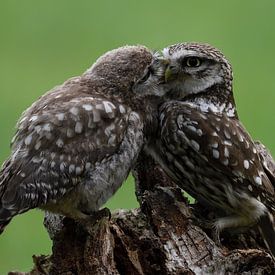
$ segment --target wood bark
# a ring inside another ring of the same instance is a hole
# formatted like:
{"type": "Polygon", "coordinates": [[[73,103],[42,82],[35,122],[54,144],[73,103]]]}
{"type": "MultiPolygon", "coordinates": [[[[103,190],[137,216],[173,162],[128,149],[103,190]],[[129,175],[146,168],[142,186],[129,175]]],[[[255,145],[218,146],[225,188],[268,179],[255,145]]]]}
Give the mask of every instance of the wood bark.
{"type": "MultiPolygon", "coordinates": [[[[138,160],[134,173],[136,180],[136,194],[141,208],[130,210],[118,210],[109,216],[107,211],[104,215],[99,215],[97,219],[93,218],[85,224],[80,224],[66,218],[49,214],[45,218],[45,225],[53,241],[52,256],[34,256],[34,269],[28,273],[33,275],[40,274],[121,274],[125,275],[168,274],[275,274],[275,267],[272,258],[268,253],[256,229],[247,230],[243,233],[237,232],[224,232],[221,236],[221,246],[216,245],[211,238],[211,229],[204,229],[199,226],[200,221],[215,218],[216,214],[210,209],[198,204],[190,205],[180,190],[148,156],[141,154],[138,160]]],[[[10,272],[10,274],[25,274],[16,272],[10,272]]]]}

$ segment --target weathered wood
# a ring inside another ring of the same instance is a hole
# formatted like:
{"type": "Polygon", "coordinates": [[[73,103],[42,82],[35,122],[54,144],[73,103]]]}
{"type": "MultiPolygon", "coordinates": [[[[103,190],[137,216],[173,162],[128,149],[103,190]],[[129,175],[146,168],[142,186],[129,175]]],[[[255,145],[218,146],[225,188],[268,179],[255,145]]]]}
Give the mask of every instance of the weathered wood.
{"type": "Polygon", "coordinates": [[[92,221],[83,226],[69,219],[62,219],[48,214],[45,219],[45,225],[50,232],[53,242],[53,254],[50,258],[36,257],[34,270],[28,274],[127,274],[135,275],[152,274],[275,274],[274,262],[269,254],[264,250],[264,246],[257,232],[251,230],[247,233],[235,235],[223,234],[222,243],[224,247],[218,247],[209,236],[211,236],[211,230],[205,231],[193,222],[195,212],[198,217],[208,218],[215,216],[211,211],[200,205],[189,205],[182,192],[148,156],[141,154],[134,172],[136,180],[136,193],[141,208],[132,210],[120,210],[112,214],[111,218],[104,216],[98,221],[92,221]]]}

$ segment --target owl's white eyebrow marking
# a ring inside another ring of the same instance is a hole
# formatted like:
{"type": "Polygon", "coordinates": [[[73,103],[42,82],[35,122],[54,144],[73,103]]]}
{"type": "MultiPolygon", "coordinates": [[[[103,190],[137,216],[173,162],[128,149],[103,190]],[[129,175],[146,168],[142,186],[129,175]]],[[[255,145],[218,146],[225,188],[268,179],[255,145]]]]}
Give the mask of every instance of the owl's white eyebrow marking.
{"type": "Polygon", "coordinates": [[[247,169],[249,169],[249,164],[248,160],[244,160],[244,164],[243,162],[244,166],[244,168],[247,169]]]}
{"type": "Polygon", "coordinates": [[[88,104],[84,104],[82,105],[83,109],[85,109],[87,111],[91,111],[93,109],[92,105],[88,104]]]}

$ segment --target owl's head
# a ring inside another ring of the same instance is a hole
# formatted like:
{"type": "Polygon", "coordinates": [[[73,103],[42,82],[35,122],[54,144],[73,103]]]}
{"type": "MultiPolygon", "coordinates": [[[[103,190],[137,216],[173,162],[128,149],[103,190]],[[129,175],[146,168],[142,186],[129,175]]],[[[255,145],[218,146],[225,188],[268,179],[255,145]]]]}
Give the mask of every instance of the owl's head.
{"type": "Polygon", "coordinates": [[[163,58],[169,62],[169,66],[167,66],[165,73],[165,80],[167,89],[180,92],[181,98],[191,94],[195,94],[207,91],[208,88],[218,84],[219,85],[226,85],[226,88],[231,91],[232,81],[232,71],[231,66],[222,53],[217,49],[207,44],[199,43],[180,43],[168,47],[163,50],[163,58]]]}
{"type": "Polygon", "coordinates": [[[147,48],[143,46],[124,46],[110,51],[101,56],[92,67],[85,72],[84,77],[90,79],[93,83],[93,85],[97,85],[102,87],[104,91],[114,93],[118,92],[122,93],[125,92],[130,91],[132,87],[136,81],[143,77],[144,73],[152,61],[152,52],[147,48]]]}

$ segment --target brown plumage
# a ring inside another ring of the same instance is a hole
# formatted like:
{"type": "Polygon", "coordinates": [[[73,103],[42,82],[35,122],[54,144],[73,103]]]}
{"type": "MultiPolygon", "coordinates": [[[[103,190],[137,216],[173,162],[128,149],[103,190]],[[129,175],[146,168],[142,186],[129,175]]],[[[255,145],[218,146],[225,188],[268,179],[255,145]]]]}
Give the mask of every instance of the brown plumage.
{"type": "MultiPolygon", "coordinates": [[[[40,98],[28,109],[23,114],[18,124],[16,134],[13,140],[11,156],[3,165],[0,175],[0,232],[4,227],[15,215],[37,207],[78,219],[85,219],[93,212],[98,210],[116,191],[126,178],[136,159],[139,152],[153,130],[153,119],[157,104],[161,100],[158,94],[137,94],[132,89],[133,85],[138,88],[137,81],[142,78],[149,83],[154,77],[153,73],[143,78],[154,58],[150,50],[142,46],[125,46],[109,52],[99,58],[97,62],[81,76],[70,79],[63,84],[53,89],[40,98]]],[[[153,63],[154,70],[160,74],[163,67],[153,63]]]]}
{"type": "Polygon", "coordinates": [[[167,83],[160,88],[166,90],[167,94],[177,94],[182,100],[165,103],[160,109],[160,122],[159,139],[147,147],[148,152],[159,162],[166,171],[177,183],[181,187],[199,201],[210,204],[224,212],[227,216],[219,218],[214,224],[217,232],[230,227],[244,227],[258,224],[269,249],[275,256],[275,235],[273,214],[275,210],[274,189],[274,169],[272,182],[271,169],[272,158],[269,154],[269,166],[266,162],[267,156],[259,151],[259,149],[240,122],[238,118],[232,91],[232,71],[229,63],[221,52],[208,45],[197,43],[182,43],[167,48],[163,50],[164,58],[168,60],[170,64],[165,73],[167,83]]]}

